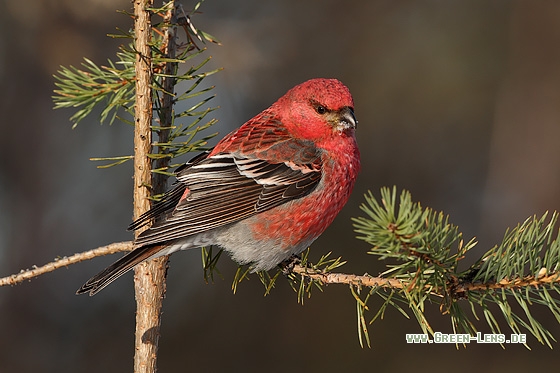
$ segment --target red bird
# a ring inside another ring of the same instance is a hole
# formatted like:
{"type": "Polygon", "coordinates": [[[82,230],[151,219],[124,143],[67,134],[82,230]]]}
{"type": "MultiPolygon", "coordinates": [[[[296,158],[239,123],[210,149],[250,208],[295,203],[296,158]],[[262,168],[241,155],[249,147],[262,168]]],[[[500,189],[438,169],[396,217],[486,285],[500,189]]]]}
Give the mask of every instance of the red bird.
{"type": "Polygon", "coordinates": [[[158,203],[130,225],[129,229],[135,230],[153,221],[153,225],[138,236],[132,251],[86,282],[77,292],[93,295],[133,267],[145,260],[177,251],[204,246],[216,245],[226,250],[238,264],[250,264],[254,271],[269,270],[294,254],[300,254],[328,227],[348,200],[360,168],[359,152],[355,137],[357,122],[353,110],[353,99],[347,87],[336,79],[312,79],[294,87],[271,106],[222,139],[212,150],[199,155],[176,170],[177,181],[158,203]]]}

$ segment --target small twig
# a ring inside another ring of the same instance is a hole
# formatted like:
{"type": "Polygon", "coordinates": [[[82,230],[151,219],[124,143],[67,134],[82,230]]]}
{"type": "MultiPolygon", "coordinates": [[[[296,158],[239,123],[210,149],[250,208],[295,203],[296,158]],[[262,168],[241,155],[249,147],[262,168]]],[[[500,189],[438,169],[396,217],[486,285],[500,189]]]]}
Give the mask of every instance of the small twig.
{"type": "Polygon", "coordinates": [[[466,292],[481,291],[499,289],[519,289],[529,287],[533,287],[537,288],[548,284],[556,283],[560,283],[560,273],[553,273],[553,274],[534,277],[536,276],[528,276],[511,280],[505,279],[498,282],[478,283],[461,283],[453,288],[453,295],[457,297],[464,296],[466,292]]]}
{"type": "Polygon", "coordinates": [[[55,260],[40,267],[35,266],[31,269],[21,271],[20,273],[11,275],[6,277],[0,278],[0,286],[15,285],[25,281],[53,271],[66,266],[84,261],[97,257],[112,254],[119,252],[124,252],[132,250],[133,244],[131,241],[114,243],[94,249],[55,260]]]}

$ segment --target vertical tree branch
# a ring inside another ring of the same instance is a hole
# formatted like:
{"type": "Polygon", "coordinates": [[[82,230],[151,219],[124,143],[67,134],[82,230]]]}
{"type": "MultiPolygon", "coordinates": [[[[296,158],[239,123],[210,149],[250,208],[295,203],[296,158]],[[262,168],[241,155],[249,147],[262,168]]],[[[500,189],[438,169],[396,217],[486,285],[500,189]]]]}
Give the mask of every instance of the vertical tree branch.
{"type": "MultiPolygon", "coordinates": [[[[137,52],[135,64],[136,82],[136,93],[134,147],[135,151],[134,166],[134,218],[138,218],[141,214],[150,208],[151,163],[148,156],[151,152],[152,94],[151,90],[152,76],[152,65],[150,44],[151,38],[151,26],[150,13],[146,8],[152,6],[154,0],[134,0],[135,26],[135,47],[137,52]]],[[[161,308],[165,290],[166,258],[159,258],[136,266],[134,279],[137,308],[136,321],[134,369],[135,373],[152,373],[156,371],[157,353],[161,320],[161,308]]]]}

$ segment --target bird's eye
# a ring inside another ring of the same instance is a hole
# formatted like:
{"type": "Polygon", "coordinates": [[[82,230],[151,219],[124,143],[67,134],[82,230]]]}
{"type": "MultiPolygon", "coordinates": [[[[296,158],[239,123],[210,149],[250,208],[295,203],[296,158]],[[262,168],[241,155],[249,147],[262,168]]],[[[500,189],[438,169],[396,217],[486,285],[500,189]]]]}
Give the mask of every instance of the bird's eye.
{"type": "Polygon", "coordinates": [[[325,114],[327,110],[324,106],[319,105],[317,106],[316,107],[316,112],[321,115],[325,114]]]}

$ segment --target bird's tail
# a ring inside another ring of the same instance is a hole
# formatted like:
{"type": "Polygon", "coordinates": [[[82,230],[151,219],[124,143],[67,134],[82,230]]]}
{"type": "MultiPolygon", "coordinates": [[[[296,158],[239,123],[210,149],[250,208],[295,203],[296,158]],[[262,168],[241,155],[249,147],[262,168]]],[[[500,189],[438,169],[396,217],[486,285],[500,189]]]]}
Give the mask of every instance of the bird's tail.
{"type": "Polygon", "coordinates": [[[156,257],[160,251],[166,247],[163,245],[151,245],[137,248],[127,254],[108,267],[91,278],[77,290],[76,294],[88,293],[91,297],[122,275],[138,264],[151,257],[156,257]]]}

